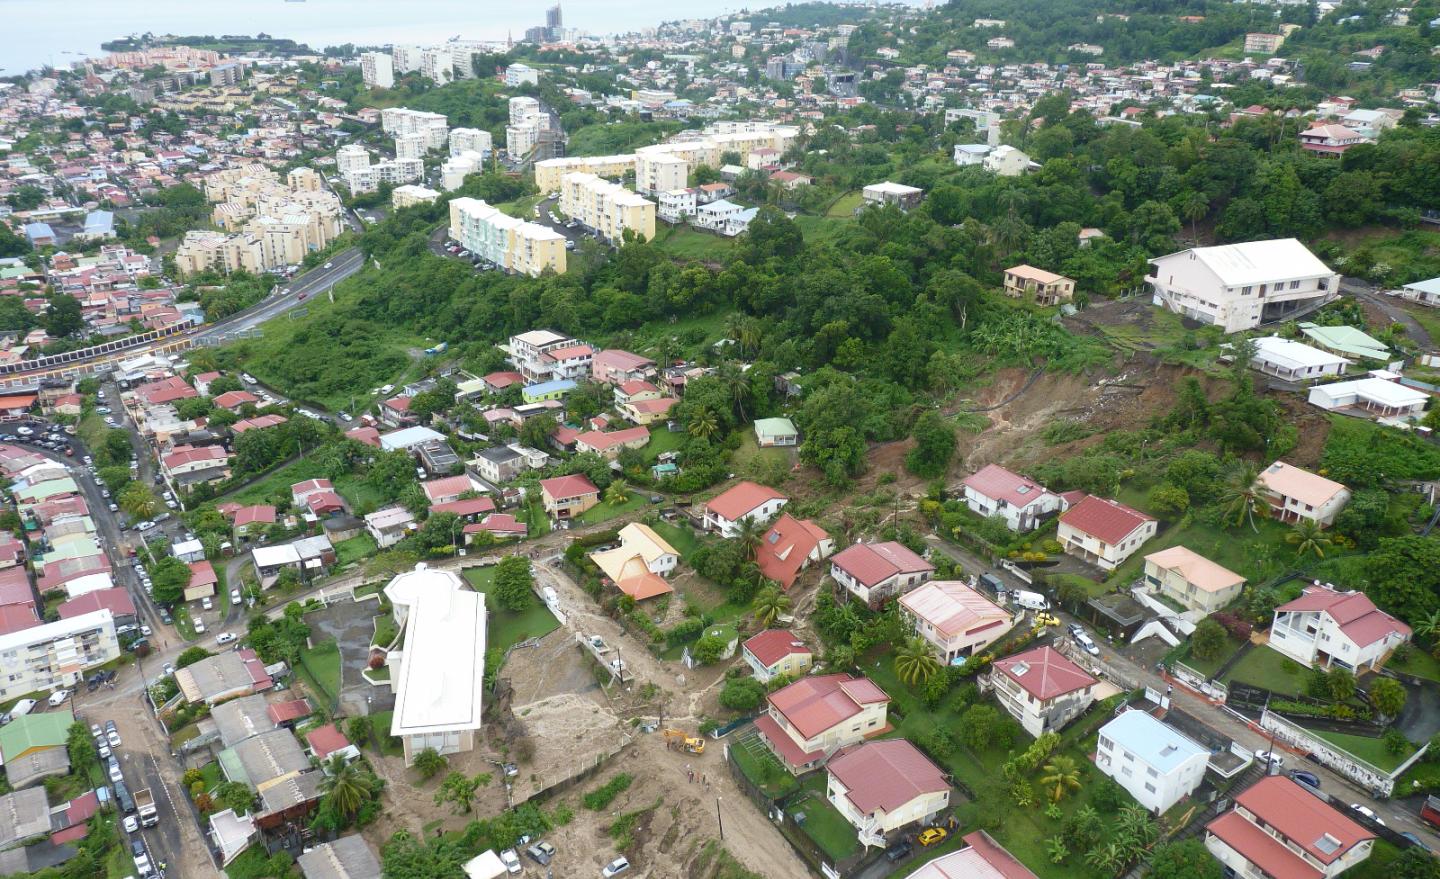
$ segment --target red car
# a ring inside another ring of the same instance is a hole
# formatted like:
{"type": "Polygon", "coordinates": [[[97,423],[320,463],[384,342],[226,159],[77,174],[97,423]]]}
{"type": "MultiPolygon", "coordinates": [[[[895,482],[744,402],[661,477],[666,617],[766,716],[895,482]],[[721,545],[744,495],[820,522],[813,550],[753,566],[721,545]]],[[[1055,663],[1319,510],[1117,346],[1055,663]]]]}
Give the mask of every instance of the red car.
{"type": "Polygon", "coordinates": [[[302,301],[306,298],[308,294],[301,292],[297,297],[297,301],[302,301]]]}

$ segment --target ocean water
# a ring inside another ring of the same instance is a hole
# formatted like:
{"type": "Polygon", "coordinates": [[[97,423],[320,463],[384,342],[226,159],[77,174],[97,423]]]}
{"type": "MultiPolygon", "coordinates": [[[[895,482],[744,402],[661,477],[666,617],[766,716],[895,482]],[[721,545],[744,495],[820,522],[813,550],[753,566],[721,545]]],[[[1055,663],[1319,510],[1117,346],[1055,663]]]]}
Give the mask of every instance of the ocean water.
{"type": "MultiPolygon", "coordinates": [[[[408,0],[399,3],[376,0],[229,0],[0,0],[0,75],[14,75],[47,65],[66,66],[79,58],[101,54],[101,42],[139,33],[191,35],[257,34],[293,39],[319,49],[327,45],[443,42],[452,37],[485,40],[520,39],[527,27],[544,25],[546,9],[554,3],[542,1],[500,2],[493,0],[408,0]]],[[[628,32],[669,20],[717,16],[746,9],[781,4],[782,0],[758,4],[727,0],[669,0],[663,4],[620,0],[563,0],[563,24],[595,34],[628,32]]]]}

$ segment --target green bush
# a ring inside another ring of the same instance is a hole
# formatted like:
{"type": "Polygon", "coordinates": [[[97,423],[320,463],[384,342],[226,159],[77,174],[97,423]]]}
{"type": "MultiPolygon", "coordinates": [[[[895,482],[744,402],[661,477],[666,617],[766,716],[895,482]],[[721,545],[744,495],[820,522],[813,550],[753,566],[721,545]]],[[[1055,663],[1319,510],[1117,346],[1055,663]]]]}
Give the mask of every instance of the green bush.
{"type": "Polygon", "coordinates": [[[604,809],[620,794],[631,786],[634,777],[629,774],[624,773],[617,775],[601,787],[584,795],[581,802],[585,808],[594,811],[600,811],[604,809]]]}

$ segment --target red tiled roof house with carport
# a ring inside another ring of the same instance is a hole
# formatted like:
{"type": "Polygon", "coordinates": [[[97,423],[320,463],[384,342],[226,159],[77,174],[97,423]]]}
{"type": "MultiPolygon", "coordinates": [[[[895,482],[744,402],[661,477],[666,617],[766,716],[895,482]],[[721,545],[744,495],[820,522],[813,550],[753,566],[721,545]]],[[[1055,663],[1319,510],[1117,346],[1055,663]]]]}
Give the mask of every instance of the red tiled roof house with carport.
{"type": "Polygon", "coordinates": [[[949,804],[951,788],[944,772],[906,739],[891,739],[866,742],[840,752],[827,763],[827,798],[856,830],[861,844],[879,846],[903,828],[917,823],[926,824],[934,820],[949,804]]]}
{"type": "Polygon", "coordinates": [[[779,584],[786,591],[793,585],[801,570],[807,568],[811,562],[821,561],[833,552],[834,543],[828,534],[814,522],[796,519],[785,512],[768,528],[755,549],[755,559],[763,575],[779,584]]]}
{"type": "Polygon", "coordinates": [[[546,513],[556,519],[572,519],[599,504],[599,490],[585,475],[573,474],[565,476],[540,480],[541,496],[546,513]]]}
{"type": "Polygon", "coordinates": [[[1158,522],[1155,518],[1116,501],[1091,495],[1085,495],[1065,509],[1059,520],[1057,538],[1066,552],[1108,571],[1117,568],[1157,532],[1158,522]]]}
{"type": "Polygon", "coordinates": [[[1289,778],[1269,775],[1235,797],[1235,808],[1207,824],[1204,844],[1214,857],[1238,876],[1264,876],[1279,879],[1333,879],[1370,857],[1375,835],[1289,778]]]}
{"type": "Polygon", "coordinates": [[[1020,722],[1027,732],[1037,738],[1045,732],[1058,731],[1080,714],[1094,701],[1094,688],[1098,680],[1050,646],[1041,646],[995,661],[983,683],[994,692],[1002,707],[1020,722]]]}
{"type": "Polygon", "coordinates": [[[886,599],[906,592],[928,581],[934,572],[935,567],[918,554],[895,540],[877,543],[859,543],[851,546],[832,557],[830,573],[833,578],[851,594],[872,609],[876,609],[886,599]]]}
{"type": "Polygon", "coordinates": [[[752,669],[752,676],[761,682],[766,683],[780,676],[798,677],[808,671],[813,663],[813,651],[791,631],[780,629],[767,629],[747,639],[742,645],[742,657],[752,669]]]}
{"type": "Polygon", "coordinates": [[[741,522],[747,520],[763,523],[773,518],[788,501],[788,497],[771,488],[747,480],[740,482],[706,502],[704,506],[704,527],[719,532],[723,538],[737,537],[741,529],[741,522]]]}
{"type": "Polygon", "coordinates": [[[888,695],[866,677],[855,678],[846,673],[805,677],[767,696],[767,713],[756,719],[754,725],[761,738],[792,772],[804,772],[819,766],[840,749],[888,731],[887,715],[888,695]]]}

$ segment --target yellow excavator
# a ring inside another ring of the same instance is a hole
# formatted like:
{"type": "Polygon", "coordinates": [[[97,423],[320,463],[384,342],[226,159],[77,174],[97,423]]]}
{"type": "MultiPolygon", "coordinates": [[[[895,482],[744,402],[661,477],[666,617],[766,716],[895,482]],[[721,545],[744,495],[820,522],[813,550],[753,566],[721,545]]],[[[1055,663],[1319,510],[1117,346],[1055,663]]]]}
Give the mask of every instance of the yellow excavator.
{"type": "Polygon", "coordinates": [[[678,741],[683,749],[690,753],[699,755],[704,753],[705,747],[705,742],[703,738],[690,736],[685,732],[677,729],[664,729],[663,735],[667,742],[672,741],[678,741]]]}

